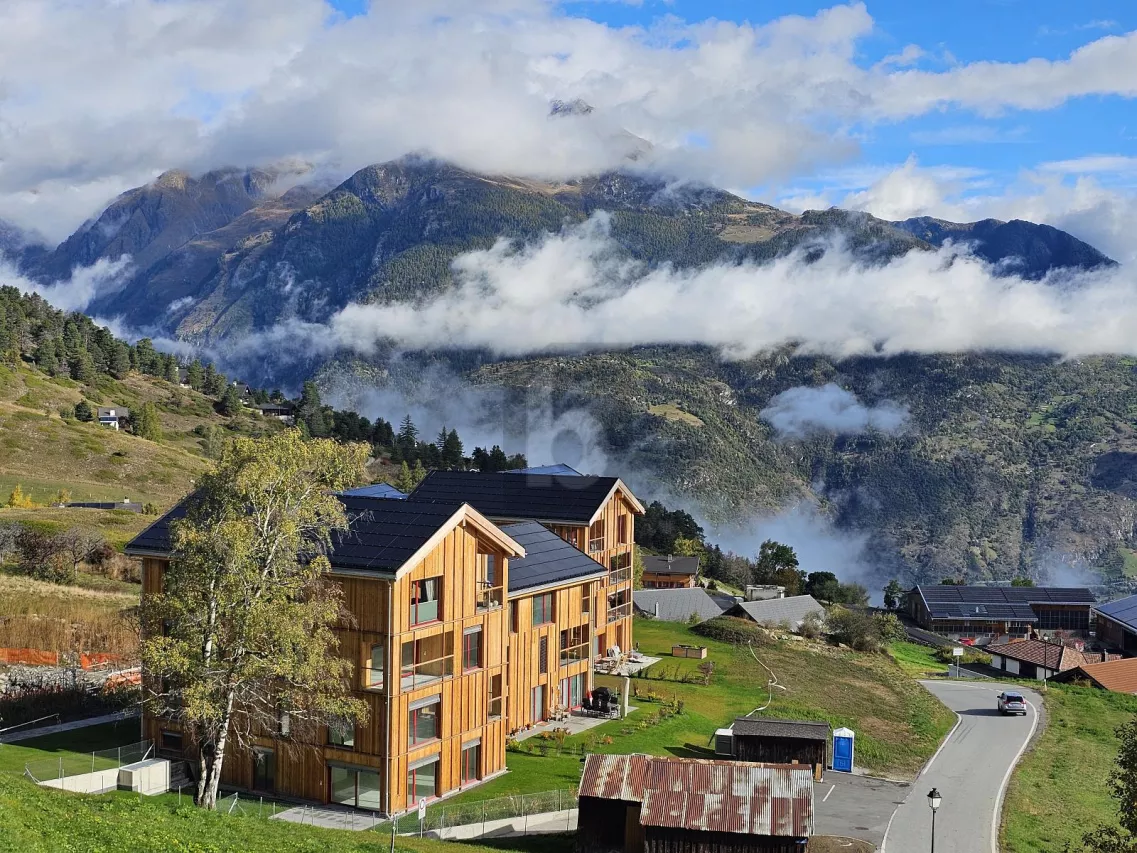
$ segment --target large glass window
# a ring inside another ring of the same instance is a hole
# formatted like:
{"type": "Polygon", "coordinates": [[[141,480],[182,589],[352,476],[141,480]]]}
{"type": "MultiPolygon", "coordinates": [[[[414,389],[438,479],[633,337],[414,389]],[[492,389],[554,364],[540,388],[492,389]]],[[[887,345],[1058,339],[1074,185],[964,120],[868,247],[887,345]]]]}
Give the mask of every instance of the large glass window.
{"type": "Polygon", "coordinates": [[[477,609],[485,610],[501,606],[504,596],[504,591],[496,555],[490,554],[478,554],[478,578],[477,609]]]}
{"type": "Polygon", "coordinates": [[[423,580],[416,581],[412,584],[411,593],[411,601],[410,624],[415,625],[436,621],[440,618],[440,609],[439,605],[441,584],[441,578],[430,578],[423,580]]]}
{"type": "Polygon", "coordinates": [[[409,723],[408,728],[410,745],[420,744],[440,737],[439,713],[440,705],[440,697],[435,696],[412,704],[409,714],[409,723]]]}
{"type": "Polygon", "coordinates": [[[589,645],[588,626],[584,625],[560,631],[560,662],[562,666],[581,661],[586,660],[589,654],[589,645]]]}
{"type": "Polygon", "coordinates": [[[381,802],[378,773],[374,771],[333,766],[329,770],[332,802],[365,809],[376,810],[381,809],[381,802]]]}
{"type": "Polygon", "coordinates": [[[400,681],[402,690],[408,690],[434,683],[453,674],[454,652],[454,632],[448,632],[416,640],[410,640],[402,643],[400,681]]]}
{"type": "Polygon", "coordinates": [[[328,742],[330,745],[348,748],[354,748],[354,743],[355,727],[353,722],[349,720],[335,721],[328,725],[328,742]]]}
{"type": "Polygon", "coordinates": [[[544,720],[545,716],[545,685],[538,685],[532,689],[531,698],[531,722],[537,722],[544,720]]]}
{"type": "Polygon", "coordinates": [[[490,719],[500,719],[502,715],[502,703],[503,699],[502,680],[501,674],[493,676],[490,680],[489,702],[488,715],[490,719]]]}
{"type": "Polygon", "coordinates": [[[408,773],[407,787],[408,795],[408,804],[412,805],[422,800],[437,796],[437,784],[439,761],[436,757],[416,766],[412,765],[408,773]]]}
{"type": "Polygon", "coordinates": [[[608,579],[608,584],[617,584],[626,582],[630,580],[632,575],[632,555],[628,552],[613,555],[610,559],[610,567],[608,579]]]}
{"type": "Polygon", "coordinates": [[[482,668],[482,629],[478,627],[473,629],[467,629],[463,635],[462,662],[463,672],[482,668]]]}
{"type": "Polygon", "coordinates": [[[554,620],[554,596],[552,592],[534,596],[532,600],[533,611],[532,614],[532,625],[537,626],[549,623],[554,620]]]}
{"type": "Polygon", "coordinates": [[[470,744],[464,745],[462,753],[461,780],[463,784],[475,781],[481,778],[481,750],[480,741],[470,744]]]}
{"type": "Polygon", "coordinates": [[[370,689],[379,690],[383,688],[385,675],[385,644],[374,644],[370,646],[369,666],[365,674],[365,686],[370,689]]]}
{"type": "Polygon", "coordinates": [[[617,540],[619,544],[628,544],[630,540],[628,535],[629,525],[629,516],[625,514],[621,514],[618,518],[617,527],[617,540]]]}
{"type": "Polygon", "coordinates": [[[589,552],[594,552],[603,550],[605,546],[605,527],[603,519],[601,519],[592,524],[589,531],[589,552]]]}

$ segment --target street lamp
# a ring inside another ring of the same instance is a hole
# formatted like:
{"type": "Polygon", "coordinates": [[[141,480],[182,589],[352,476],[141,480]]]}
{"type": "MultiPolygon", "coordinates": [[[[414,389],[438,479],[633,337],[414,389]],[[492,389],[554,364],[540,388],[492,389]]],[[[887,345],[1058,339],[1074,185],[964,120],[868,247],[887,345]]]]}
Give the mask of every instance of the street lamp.
{"type": "Polygon", "coordinates": [[[937,788],[933,788],[927,795],[932,814],[931,831],[931,853],[934,853],[935,847],[935,819],[936,813],[941,804],[942,798],[940,793],[937,788]]]}

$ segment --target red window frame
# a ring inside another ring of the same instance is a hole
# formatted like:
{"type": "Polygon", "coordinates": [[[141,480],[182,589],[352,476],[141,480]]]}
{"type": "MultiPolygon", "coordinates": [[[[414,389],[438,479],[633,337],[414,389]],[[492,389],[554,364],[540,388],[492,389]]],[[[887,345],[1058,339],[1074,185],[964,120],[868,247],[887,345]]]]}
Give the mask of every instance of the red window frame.
{"type": "Polygon", "coordinates": [[[440,702],[432,702],[434,703],[409,710],[409,722],[408,740],[410,746],[416,746],[440,739],[440,702]],[[417,723],[421,712],[429,709],[433,710],[435,733],[430,737],[419,739],[417,723]]]}
{"type": "Polygon", "coordinates": [[[483,668],[483,663],[482,656],[483,652],[482,631],[480,630],[464,633],[462,637],[462,662],[463,672],[469,672],[483,668]],[[476,657],[472,665],[468,665],[469,654],[473,647],[473,638],[477,637],[476,652],[476,657]]]}
{"type": "Polygon", "coordinates": [[[481,743],[466,746],[462,750],[461,768],[460,775],[462,784],[470,783],[481,779],[480,759],[481,743]],[[467,757],[468,754],[473,754],[474,759],[473,762],[472,775],[468,774],[467,757]]]}
{"type": "Polygon", "coordinates": [[[439,762],[436,761],[419,767],[414,768],[408,771],[408,805],[413,805],[418,803],[420,799],[428,801],[437,797],[438,777],[438,768],[439,762]],[[417,780],[417,773],[426,767],[435,767],[435,790],[434,794],[421,798],[416,798],[417,780]]]}

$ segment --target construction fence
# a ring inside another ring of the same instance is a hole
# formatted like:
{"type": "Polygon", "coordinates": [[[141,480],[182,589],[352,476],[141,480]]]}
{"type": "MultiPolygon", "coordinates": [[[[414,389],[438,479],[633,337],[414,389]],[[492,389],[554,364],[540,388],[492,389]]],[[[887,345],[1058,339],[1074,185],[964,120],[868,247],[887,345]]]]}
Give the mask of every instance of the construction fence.
{"type": "Polygon", "coordinates": [[[153,754],[153,743],[149,739],[132,744],[94,752],[87,755],[66,754],[56,757],[33,760],[25,763],[25,775],[37,783],[54,782],[107,770],[114,770],[144,760],[153,754]]]}

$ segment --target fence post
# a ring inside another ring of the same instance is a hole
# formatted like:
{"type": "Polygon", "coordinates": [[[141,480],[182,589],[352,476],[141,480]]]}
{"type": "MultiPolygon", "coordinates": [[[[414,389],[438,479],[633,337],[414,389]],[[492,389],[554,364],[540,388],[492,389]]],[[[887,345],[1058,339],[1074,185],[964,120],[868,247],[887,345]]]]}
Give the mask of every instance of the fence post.
{"type": "MultiPolygon", "coordinates": [[[[62,756],[59,759],[59,774],[58,778],[61,780],[65,778],[63,771],[63,761],[62,756]]],[[[61,786],[62,788],[62,783],[61,786]]]]}
{"type": "Polygon", "coordinates": [[[395,849],[396,827],[397,821],[397,817],[391,817],[391,830],[390,849],[390,853],[394,853],[395,849]]]}

